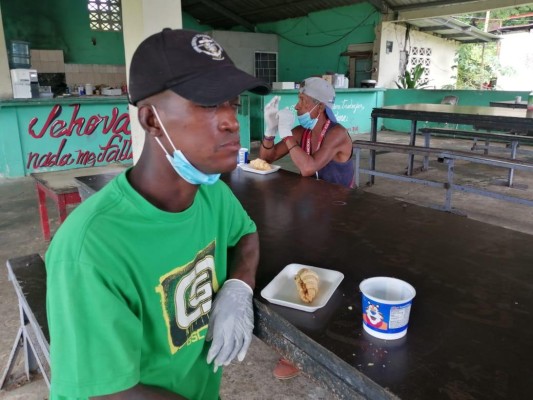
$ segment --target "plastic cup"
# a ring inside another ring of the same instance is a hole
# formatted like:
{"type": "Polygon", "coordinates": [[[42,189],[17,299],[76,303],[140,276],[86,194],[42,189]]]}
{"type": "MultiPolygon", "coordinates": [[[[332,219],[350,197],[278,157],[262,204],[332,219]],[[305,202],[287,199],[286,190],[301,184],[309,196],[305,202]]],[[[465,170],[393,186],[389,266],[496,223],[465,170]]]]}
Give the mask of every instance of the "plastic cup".
{"type": "Polygon", "coordinates": [[[398,339],[406,335],[411,307],[412,301],[416,294],[414,287],[408,283],[399,279],[388,277],[373,277],[362,281],[359,286],[362,295],[363,327],[366,332],[375,337],[388,340],[398,339]]]}
{"type": "Polygon", "coordinates": [[[248,162],[248,155],[249,153],[247,148],[242,148],[239,150],[238,157],[238,161],[237,159],[238,164],[247,164],[248,162]]]}

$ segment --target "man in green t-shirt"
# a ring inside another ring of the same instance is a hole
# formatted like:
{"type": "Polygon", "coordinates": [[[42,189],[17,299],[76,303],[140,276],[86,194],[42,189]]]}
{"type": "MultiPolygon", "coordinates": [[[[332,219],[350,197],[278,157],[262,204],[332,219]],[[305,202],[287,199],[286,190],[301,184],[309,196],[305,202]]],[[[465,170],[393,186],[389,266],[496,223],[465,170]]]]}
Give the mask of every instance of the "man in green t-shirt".
{"type": "Polygon", "coordinates": [[[134,54],[130,65],[129,88],[130,102],[138,108],[138,119],[146,134],[144,146],[138,162],[74,210],[56,234],[46,255],[47,277],[47,310],[51,340],[52,400],[100,398],[111,399],[218,399],[222,366],[236,358],[242,362],[251,340],[253,325],[252,296],[259,256],[259,242],[255,225],[227,186],[218,179],[220,174],[235,169],[240,142],[237,117],[238,95],[245,90],[266,95],[269,85],[236,68],[220,45],[207,35],[195,31],[166,29],[142,41],[134,54]],[[228,261],[228,248],[233,248],[233,257],[228,261]]]}

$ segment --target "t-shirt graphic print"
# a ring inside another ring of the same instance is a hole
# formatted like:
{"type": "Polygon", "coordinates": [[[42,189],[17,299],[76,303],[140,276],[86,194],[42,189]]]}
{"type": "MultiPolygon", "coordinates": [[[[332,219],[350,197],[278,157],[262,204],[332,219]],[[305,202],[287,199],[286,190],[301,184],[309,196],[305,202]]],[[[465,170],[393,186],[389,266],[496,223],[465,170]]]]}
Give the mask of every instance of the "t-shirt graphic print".
{"type": "Polygon", "coordinates": [[[209,312],[211,308],[213,292],[218,291],[217,280],[214,276],[215,272],[215,242],[213,241],[201,251],[197,253],[196,257],[190,262],[174,269],[160,278],[160,283],[155,289],[161,297],[162,312],[167,326],[170,350],[173,355],[182,347],[204,339],[209,319],[209,312]]]}

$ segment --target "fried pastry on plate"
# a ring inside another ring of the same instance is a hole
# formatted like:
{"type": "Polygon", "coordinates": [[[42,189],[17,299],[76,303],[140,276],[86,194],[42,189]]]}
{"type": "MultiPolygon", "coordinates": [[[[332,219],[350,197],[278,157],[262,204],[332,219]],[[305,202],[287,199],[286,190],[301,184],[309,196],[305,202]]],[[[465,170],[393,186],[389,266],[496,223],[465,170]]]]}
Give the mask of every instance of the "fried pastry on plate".
{"type": "Polygon", "coordinates": [[[306,268],[301,268],[297,273],[294,278],[300,298],[306,303],[311,303],[314,299],[318,293],[319,279],[318,275],[314,272],[306,268]]]}
{"type": "Polygon", "coordinates": [[[251,167],[258,170],[267,171],[272,169],[271,165],[263,159],[258,158],[253,160],[249,163],[251,167]]]}

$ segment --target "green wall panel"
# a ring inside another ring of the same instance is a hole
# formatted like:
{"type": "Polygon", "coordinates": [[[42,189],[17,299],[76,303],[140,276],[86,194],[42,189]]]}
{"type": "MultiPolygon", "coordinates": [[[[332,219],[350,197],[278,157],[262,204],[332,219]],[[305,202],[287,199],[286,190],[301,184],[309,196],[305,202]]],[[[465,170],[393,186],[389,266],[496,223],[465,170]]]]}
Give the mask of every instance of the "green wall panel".
{"type": "Polygon", "coordinates": [[[30,42],[30,48],[35,49],[48,50],[59,49],[64,51],[65,63],[92,64],[104,64],[125,65],[123,37],[122,32],[103,32],[91,31],[89,27],[89,18],[86,0],[28,0],[22,1],[0,0],[6,41],[8,47],[11,40],[21,40],[30,42]]]}
{"type": "Polygon", "coordinates": [[[338,8],[309,14],[308,16],[259,25],[259,32],[277,34],[279,38],[278,81],[300,81],[312,75],[321,75],[327,72],[346,74],[348,70],[348,57],[339,55],[351,44],[372,43],[375,38],[375,28],[380,20],[380,14],[369,3],[361,3],[356,5],[338,8]]]}
{"type": "Polygon", "coordinates": [[[200,31],[202,32],[209,31],[213,30],[212,26],[201,24],[195,19],[193,17],[186,13],[182,12],[182,25],[184,29],[188,29],[200,31]]]}
{"type": "Polygon", "coordinates": [[[84,96],[84,98],[60,98],[48,100],[24,99],[0,101],[0,120],[4,122],[0,127],[0,176],[10,178],[19,177],[35,172],[44,172],[105,165],[117,162],[131,162],[132,156],[131,130],[127,99],[125,97],[104,99],[93,96],[84,96]]]}
{"type": "MultiPolygon", "coordinates": [[[[382,106],[384,89],[337,89],[335,101],[333,108],[334,113],[337,119],[348,131],[351,135],[365,133],[370,132],[371,120],[371,113],[373,108],[382,106]]],[[[281,90],[274,91],[270,94],[262,97],[264,104],[267,104],[276,95],[280,96],[279,109],[288,108],[293,111],[296,116],[295,106],[298,101],[298,90],[281,90]]],[[[261,121],[264,125],[264,119],[262,116],[264,105],[262,103],[254,112],[257,119],[261,115],[261,121]]],[[[253,134],[253,138],[261,139],[265,128],[263,124],[260,128],[262,135],[253,134]]],[[[295,119],[295,126],[299,123],[295,119]]]]}
{"type": "Polygon", "coordinates": [[[15,177],[24,176],[23,157],[21,145],[21,141],[19,135],[19,122],[17,116],[17,112],[16,108],[5,108],[0,105],[0,119],[2,122],[0,126],[0,177],[15,177]]]}

